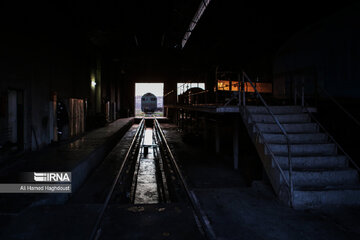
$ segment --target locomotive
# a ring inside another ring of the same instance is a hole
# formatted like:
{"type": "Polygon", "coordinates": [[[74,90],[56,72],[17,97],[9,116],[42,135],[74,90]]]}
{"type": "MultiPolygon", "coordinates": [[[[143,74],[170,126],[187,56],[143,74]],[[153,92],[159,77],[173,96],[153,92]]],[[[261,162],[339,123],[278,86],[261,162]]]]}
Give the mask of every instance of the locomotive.
{"type": "Polygon", "coordinates": [[[143,113],[149,114],[154,113],[157,109],[157,98],[154,94],[150,93],[145,93],[141,98],[141,109],[143,113]]]}

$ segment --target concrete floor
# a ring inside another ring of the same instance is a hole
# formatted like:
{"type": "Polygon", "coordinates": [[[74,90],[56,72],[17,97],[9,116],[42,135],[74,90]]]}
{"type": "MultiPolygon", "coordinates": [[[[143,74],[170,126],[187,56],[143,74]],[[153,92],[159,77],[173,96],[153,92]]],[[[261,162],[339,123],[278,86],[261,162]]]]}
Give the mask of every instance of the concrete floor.
{"type": "Polygon", "coordinates": [[[193,144],[187,144],[182,140],[181,135],[174,126],[163,124],[166,136],[179,162],[203,209],[210,221],[212,227],[218,239],[360,239],[360,208],[328,208],[304,211],[291,209],[278,201],[270,186],[255,180],[249,187],[239,172],[232,169],[232,163],[214,154],[212,149],[205,150],[193,144]]]}
{"type": "MultiPolygon", "coordinates": [[[[205,150],[195,144],[188,144],[182,140],[181,134],[177,131],[174,125],[168,124],[162,124],[166,136],[184,174],[186,179],[199,201],[218,239],[360,239],[360,208],[330,208],[307,211],[295,210],[281,204],[274,195],[270,187],[262,182],[256,181],[249,185],[240,172],[232,169],[232,162],[214,154],[211,149],[205,150]]],[[[0,239],[88,239],[97,215],[116,172],[136,130],[134,125],[125,135],[122,139],[67,204],[63,205],[33,207],[16,215],[8,215],[0,218],[2,222],[0,228],[0,239]]],[[[139,205],[110,205],[110,213],[104,218],[102,239],[203,239],[198,229],[191,210],[186,203],[177,202],[169,204],[139,205]]]]}
{"type": "MultiPolygon", "coordinates": [[[[0,166],[0,179],[12,183],[18,182],[19,173],[28,172],[60,171],[72,172],[72,191],[77,191],[84,182],[86,178],[101,161],[127,131],[133,122],[133,118],[120,119],[106,126],[89,132],[85,135],[73,141],[49,147],[37,152],[27,154],[15,161],[0,166]]],[[[42,205],[52,203],[64,203],[74,194],[46,194],[22,193],[20,194],[0,194],[0,211],[1,215],[9,214],[15,215],[20,213],[25,210],[30,206],[35,205],[42,205]]]]}
{"type": "MultiPolygon", "coordinates": [[[[138,126],[134,125],[124,136],[121,140],[107,156],[102,163],[91,175],[86,181],[77,193],[73,194],[72,198],[64,205],[53,205],[32,207],[16,215],[9,215],[0,217],[2,221],[0,227],[0,239],[10,239],[14,240],[25,239],[75,239],[89,239],[93,227],[100,210],[114,178],[120,166],[138,126]]],[[[111,204],[102,222],[102,230],[101,239],[203,239],[195,220],[190,205],[185,202],[177,202],[168,204],[151,204],[147,205],[139,204],[111,204]]]]}

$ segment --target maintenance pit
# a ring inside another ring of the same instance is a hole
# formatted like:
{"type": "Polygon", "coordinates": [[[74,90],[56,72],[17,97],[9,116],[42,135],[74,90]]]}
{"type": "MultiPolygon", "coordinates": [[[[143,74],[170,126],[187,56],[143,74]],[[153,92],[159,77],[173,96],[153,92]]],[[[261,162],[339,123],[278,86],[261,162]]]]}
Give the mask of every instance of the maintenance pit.
{"type": "Polygon", "coordinates": [[[220,239],[285,239],[360,239],[360,155],[358,139],[360,135],[360,30],[360,2],[356,0],[334,1],[318,4],[313,1],[266,2],[205,0],[157,1],[89,1],[85,3],[74,1],[24,2],[5,1],[1,6],[2,35],[0,39],[2,72],[0,83],[0,240],[49,239],[99,240],[104,239],[220,239]]]}

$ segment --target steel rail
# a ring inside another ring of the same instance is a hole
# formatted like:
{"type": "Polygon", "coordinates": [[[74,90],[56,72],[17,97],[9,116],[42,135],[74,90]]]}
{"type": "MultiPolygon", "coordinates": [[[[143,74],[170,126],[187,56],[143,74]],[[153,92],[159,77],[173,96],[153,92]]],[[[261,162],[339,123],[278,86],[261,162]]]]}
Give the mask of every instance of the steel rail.
{"type": "MultiPolygon", "coordinates": [[[[288,162],[289,170],[290,198],[290,205],[293,206],[293,192],[294,190],[292,178],[292,167],[291,148],[291,142],[288,135],[286,131],[280,122],[271,110],[261,95],[257,90],[256,87],[251,80],[243,70],[243,75],[247,80],[253,88],[256,94],[259,98],[277,125],[280,129],[282,133],[285,137],[287,143],[288,153],[288,162]]],[[[280,171],[282,171],[281,167],[280,169],[279,167],[280,171]]],[[[263,139],[264,141],[265,143],[265,139],[263,139]]],[[[274,159],[276,162],[275,158],[274,159]]]]}
{"type": "Polygon", "coordinates": [[[155,121],[155,125],[157,128],[161,138],[169,155],[173,165],[174,165],[176,172],[181,181],[181,183],[185,191],[188,198],[189,199],[195,215],[201,224],[202,229],[208,239],[215,240],[216,238],[215,234],[211,228],[207,219],[206,220],[203,214],[202,215],[202,211],[199,207],[196,200],[193,195],[192,191],[189,188],[186,182],[174,157],[170,148],[163,132],[156,118],[155,121]]]}
{"type": "Polygon", "coordinates": [[[100,236],[101,232],[101,228],[99,228],[105,212],[110,200],[116,186],[121,175],[125,165],[127,161],[131,151],[138,137],[139,133],[141,133],[144,127],[144,121],[145,123],[144,117],[141,121],[132,141],[130,146],[126,154],[119,170],[114,180],[110,190],[101,209],[100,214],[99,214],[89,239],[92,240],[97,240],[100,236]]]}

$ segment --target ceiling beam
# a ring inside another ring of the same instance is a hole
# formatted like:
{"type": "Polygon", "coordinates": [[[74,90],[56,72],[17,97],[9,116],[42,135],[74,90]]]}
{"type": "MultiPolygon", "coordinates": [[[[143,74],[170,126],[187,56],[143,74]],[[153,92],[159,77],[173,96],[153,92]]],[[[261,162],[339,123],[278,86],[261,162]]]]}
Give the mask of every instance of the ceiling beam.
{"type": "Polygon", "coordinates": [[[200,5],[189,26],[182,40],[181,44],[181,48],[185,48],[184,47],[186,44],[191,35],[192,32],[196,26],[201,17],[203,13],[207,7],[211,0],[201,0],[201,1],[200,5]]]}

